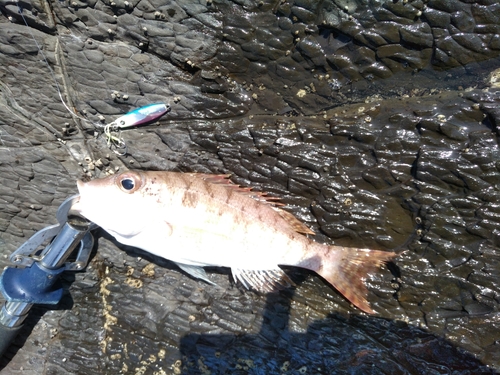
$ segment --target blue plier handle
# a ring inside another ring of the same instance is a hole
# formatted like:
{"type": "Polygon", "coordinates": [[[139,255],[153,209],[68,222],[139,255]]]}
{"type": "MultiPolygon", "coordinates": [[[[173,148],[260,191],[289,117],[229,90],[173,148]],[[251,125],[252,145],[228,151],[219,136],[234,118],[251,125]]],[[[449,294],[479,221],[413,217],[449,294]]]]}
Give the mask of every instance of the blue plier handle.
{"type": "Polygon", "coordinates": [[[37,232],[32,236],[11,255],[10,259],[15,267],[6,267],[0,276],[0,290],[6,301],[0,309],[0,356],[8,349],[21,328],[33,304],[57,304],[63,296],[63,286],[59,279],[61,273],[67,271],[78,271],[84,269],[88,262],[93,245],[93,238],[89,230],[95,228],[95,224],[71,214],[71,207],[80,197],[76,195],[65,200],[58,209],[57,216],[58,224],[51,225],[37,232]],[[67,261],[76,249],[79,244],[78,253],[74,261],[67,261]],[[48,243],[42,250],[41,247],[44,243],[48,243]]]}

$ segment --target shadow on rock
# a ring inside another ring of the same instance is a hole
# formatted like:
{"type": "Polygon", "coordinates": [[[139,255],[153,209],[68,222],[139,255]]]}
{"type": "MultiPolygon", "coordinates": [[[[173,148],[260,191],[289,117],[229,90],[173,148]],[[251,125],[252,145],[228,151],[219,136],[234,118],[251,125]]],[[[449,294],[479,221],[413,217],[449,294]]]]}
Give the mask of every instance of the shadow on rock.
{"type": "MultiPolygon", "coordinates": [[[[400,321],[393,321],[369,316],[344,316],[334,313],[321,320],[312,320],[304,333],[295,329],[300,325],[294,324],[293,293],[286,291],[280,293],[267,295],[263,324],[258,334],[188,334],[182,338],[180,348],[182,359],[176,363],[175,373],[180,374],[360,374],[497,374],[493,370],[484,365],[477,359],[443,339],[400,321]]],[[[300,319],[308,318],[300,315],[300,319]]]]}
{"type": "Polygon", "coordinates": [[[45,324],[38,324],[43,320],[47,321],[52,319],[46,319],[45,315],[55,310],[71,310],[74,305],[74,301],[68,290],[70,285],[74,282],[75,278],[74,273],[65,273],[62,277],[62,282],[64,290],[64,294],[60,302],[56,305],[35,304],[31,309],[21,329],[0,360],[0,371],[7,367],[12,359],[27,343],[34,330],[45,330],[43,335],[47,338],[47,342],[39,342],[36,340],[30,344],[41,347],[40,350],[46,350],[49,340],[54,338],[58,334],[58,329],[55,323],[52,327],[45,324]]]}

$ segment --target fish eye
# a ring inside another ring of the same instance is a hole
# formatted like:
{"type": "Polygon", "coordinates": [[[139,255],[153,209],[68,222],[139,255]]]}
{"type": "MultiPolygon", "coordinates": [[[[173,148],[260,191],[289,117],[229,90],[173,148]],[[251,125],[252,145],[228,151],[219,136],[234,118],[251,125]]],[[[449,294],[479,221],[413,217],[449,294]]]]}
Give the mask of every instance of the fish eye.
{"type": "Polygon", "coordinates": [[[120,175],[119,175],[115,181],[116,185],[125,193],[131,194],[140,189],[143,183],[142,180],[142,175],[139,173],[134,171],[130,171],[120,175]]]}
{"type": "Polygon", "coordinates": [[[121,184],[124,189],[130,191],[128,190],[132,190],[135,186],[135,183],[133,179],[129,178],[126,178],[120,181],[121,184]]]}

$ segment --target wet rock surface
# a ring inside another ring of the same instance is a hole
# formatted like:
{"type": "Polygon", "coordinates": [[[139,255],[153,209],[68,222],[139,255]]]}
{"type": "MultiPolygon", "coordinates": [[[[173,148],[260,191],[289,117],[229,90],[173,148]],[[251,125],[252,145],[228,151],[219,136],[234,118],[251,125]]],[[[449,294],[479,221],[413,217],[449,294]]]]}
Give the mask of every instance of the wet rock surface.
{"type": "Polygon", "coordinates": [[[75,179],[102,176],[129,168],[231,173],[233,181],[281,196],[288,209],[314,230],[318,241],[350,246],[407,251],[367,281],[375,317],[362,314],[314,274],[290,269],[298,288],[264,296],[248,291],[233,283],[227,269],[211,269],[209,275],[218,287],[191,279],[167,261],[116,243],[108,234],[97,230],[93,257],[85,272],[64,275],[66,295],[57,307],[34,307],[23,331],[3,360],[1,374],[96,374],[314,373],[395,374],[445,373],[462,374],[494,373],[500,369],[499,276],[500,93],[497,89],[500,11],[495,1],[334,1],[330,2],[176,1],[19,1],[29,26],[24,26],[15,2],[0,1],[0,265],[8,265],[8,255],[39,229],[55,222],[57,206],[76,191],[75,179]],[[109,150],[99,127],[134,108],[156,102],[168,102],[173,110],[155,124],[122,132],[129,153],[121,158],[109,150]],[[89,121],[73,119],[61,102],[54,79],[68,105],[89,121]],[[38,43],[54,72],[52,76],[37,48],[38,43]]]}

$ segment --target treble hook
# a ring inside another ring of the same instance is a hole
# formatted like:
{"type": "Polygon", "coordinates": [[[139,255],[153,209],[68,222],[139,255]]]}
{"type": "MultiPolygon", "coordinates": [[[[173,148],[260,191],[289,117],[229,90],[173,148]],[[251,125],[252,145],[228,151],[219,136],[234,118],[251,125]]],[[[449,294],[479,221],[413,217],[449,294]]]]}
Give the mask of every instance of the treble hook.
{"type": "Polygon", "coordinates": [[[121,134],[121,129],[114,123],[107,124],[104,128],[104,134],[106,138],[107,147],[112,150],[116,155],[123,156],[127,154],[127,147],[125,142],[121,134]]]}

